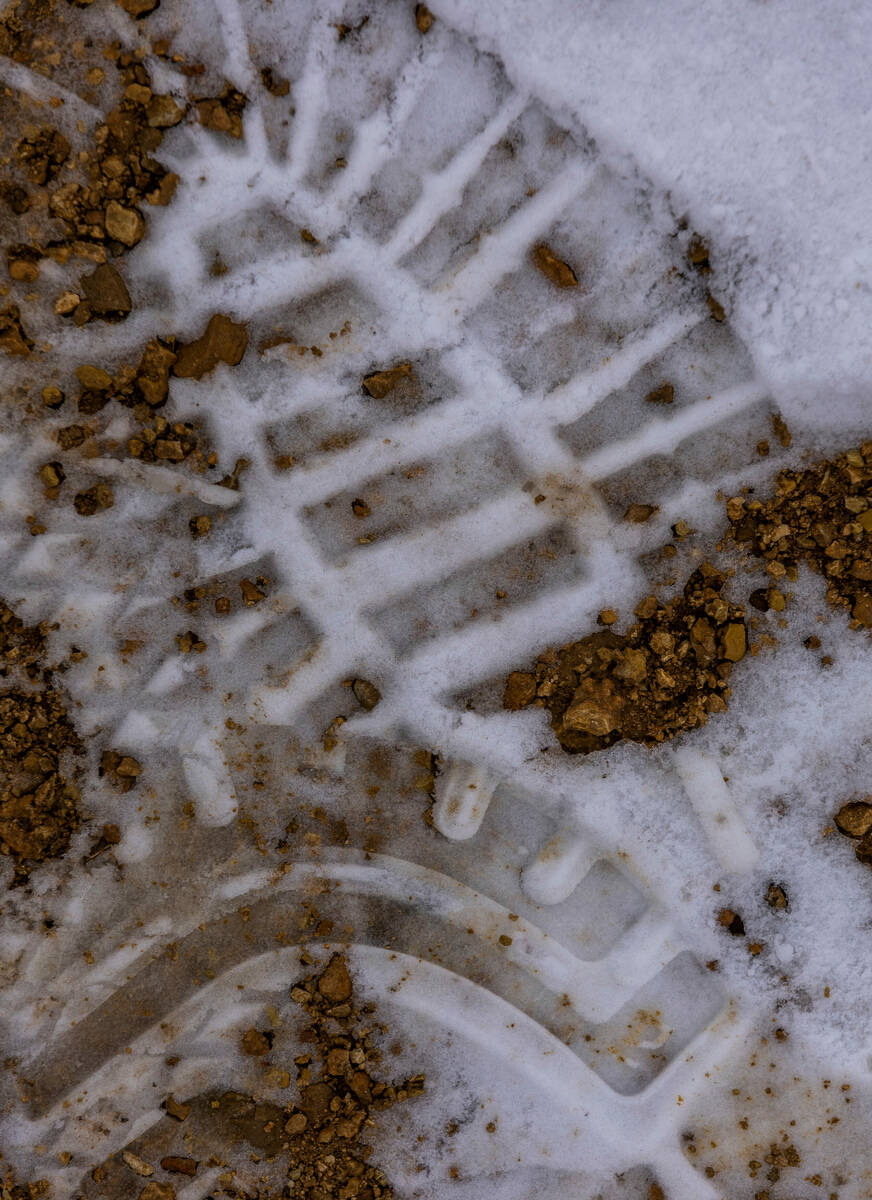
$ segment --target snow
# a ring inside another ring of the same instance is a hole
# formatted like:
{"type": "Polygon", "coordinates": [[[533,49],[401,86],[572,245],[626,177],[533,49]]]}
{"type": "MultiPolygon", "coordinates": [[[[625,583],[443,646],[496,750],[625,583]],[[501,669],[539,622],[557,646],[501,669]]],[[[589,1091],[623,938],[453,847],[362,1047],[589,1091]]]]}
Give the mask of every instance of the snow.
{"type": "MultiPolygon", "coordinates": [[[[172,1089],[259,1085],[236,1053],[232,1027],[243,1012],[282,1005],[298,959],[263,934],[199,991],[172,969],[165,995],[150,996],[146,968],[165,942],[220,932],[241,905],[270,905],[281,918],[326,875],[373,938],[353,949],[353,964],[404,1043],[402,1065],[427,1071],[434,1089],[389,1144],[387,1160],[409,1194],[443,1196],[451,1163],[463,1166],[455,1194],[504,1200],[530,1192],[645,1196],[655,1175],[670,1198],[744,1195],[747,1159],[779,1138],[788,1110],[770,1111],[749,1065],[779,1027],[777,1076],[810,1146],[828,1103],[821,1080],[850,1081],[857,1103],[803,1173],[850,1177],[840,1196],[870,1194],[849,1147],[869,1121],[872,879],[830,824],[836,806],[868,788],[871,643],[825,606],[822,582],[802,573],[784,617],[759,618],[777,644],[742,662],[729,711],[671,749],[624,745],[584,760],[557,751],[542,712],[500,712],[499,680],[544,648],[587,631],[606,604],[626,614],[665,572],[657,553],[679,517],[695,527],[681,563],[697,562],[725,524],[719,490],[765,485],[779,467],[863,435],[870,370],[869,212],[872,13],[866,5],[603,3],[433,0],[438,21],[420,40],[406,6],[383,5],[360,36],[338,43],[332,19],[361,20],[362,2],[311,16],[304,4],[220,1],[218,21],[186,20],[177,45],[209,61],[209,85],[224,76],[253,93],[243,144],[229,146],[192,123],[168,135],[162,155],[182,176],[177,202],[150,215],[150,235],[128,260],[138,308],[125,327],[58,332],[58,351],[114,365],[155,330],[193,337],[218,309],[251,322],[252,344],[278,326],[321,354],[299,357],[280,345],[200,382],[172,381],[176,412],[203,420],[223,465],[250,459],[239,493],[170,468],[92,457],[87,470],[112,479],[119,498],[91,544],[68,513],[38,540],[20,535],[42,447],[3,440],[4,561],[28,619],[56,618],[58,655],[73,641],[89,655],[65,676],[89,734],[116,740],[145,763],[141,785],[122,797],[97,784],[86,800],[92,821],[119,824],[122,883],[106,858],[35,874],[34,894],[10,901],[2,975],[15,1043],[46,1102],[38,1116],[5,1118],[0,1132],[25,1160],[36,1141],[107,1156],[155,1121],[154,1098],[172,1089]],[[189,618],[170,599],[197,579],[228,588],[261,570],[273,580],[268,603],[219,619],[207,604],[189,618]],[[352,843],[311,860],[279,862],[273,848],[314,811],[349,823],[352,843]],[[726,326],[710,321],[675,222],[682,216],[711,243],[712,289],[730,311],[726,326]],[[403,409],[361,396],[364,372],[410,357],[422,388],[403,409]],[[111,998],[129,1015],[153,1003],[167,1020],[127,1035],[121,1021],[99,1054],[79,1054],[111,998]],[[580,288],[557,292],[529,264],[529,247],[543,236],[578,266],[580,288]],[[725,1147],[714,1184],[691,1167],[681,1136],[706,1122],[725,1147]],[[795,432],[791,451],[755,452],[778,407],[795,432]],[[415,746],[440,755],[431,829],[415,746]],[[372,678],[384,695],[374,712],[352,711],[346,682],[372,678]],[[293,80],[290,100],[264,97],[256,74],[265,61],[293,80]],[[70,1086],[90,1097],[73,1123],[54,1071],[72,1059],[70,1086]],[[213,513],[213,536],[192,546],[186,530],[193,500],[213,513]],[[620,523],[628,499],[656,500],[661,511],[644,527],[620,523]],[[676,381],[676,402],[665,414],[640,401],[664,377],[676,381]],[[209,649],[181,660],[172,637],[191,622],[209,649]],[[749,936],[734,940],[716,921],[723,906],[741,913],[749,936]],[[438,1133],[452,1105],[470,1114],[452,1146],[438,1133]],[[117,647],[126,636],[144,640],[141,658],[122,662],[117,647]],[[291,472],[274,469],[282,438],[300,458],[291,472]],[[349,717],[331,754],[322,737],[339,712],[349,717]],[[423,1179],[410,1166],[410,1127],[422,1140],[423,1179]],[[370,822],[390,835],[377,850],[360,850],[370,822]],[[772,881],[790,897],[784,913],[764,901],[772,881]],[[353,514],[356,496],[373,506],[370,524],[353,514]],[[175,1079],[164,1064],[174,1046],[184,1057],[175,1079]],[[812,630],[825,644],[817,655],[802,644],[812,630]],[[209,275],[216,252],[230,270],[209,275]]],[[[80,1160],[54,1174],[61,1196],[83,1175],[80,1160]]],[[[163,0],[153,30],[171,29],[178,6],[163,0]]],[[[90,840],[83,830],[69,858],[80,863],[90,840]]]]}
{"type": "Polygon", "coordinates": [[[513,80],[581,118],[606,157],[630,160],[669,194],[677,211],[688,213],[694,226],[712,237],[718,283],[729,295],[732,317],[784,411],[818,427],[853,430],[864,412],[872,373],[869,214],[872,209],[872,81],[869,70],[872,11],[862,0],[837,0],[824,6],[793,0],[742,0],[726,5],[714,0],[669,0],[653,5],[640,0],[569,5],[556,0],[481,0],[436,0],[433,9],[501,55],[513,80]]]}

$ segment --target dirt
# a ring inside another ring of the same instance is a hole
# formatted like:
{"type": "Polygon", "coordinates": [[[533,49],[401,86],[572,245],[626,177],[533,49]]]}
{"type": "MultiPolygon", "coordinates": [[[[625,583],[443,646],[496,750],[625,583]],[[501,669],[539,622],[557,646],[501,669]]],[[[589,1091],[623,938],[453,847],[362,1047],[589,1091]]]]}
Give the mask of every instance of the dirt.
{"type": "Polygon", "coordinates": [[[855,854],[858,860],[872,868],[872,797],[866,797],[862,800],[854,800],[843,804],[834,817],[835,826],[844,835],[854,841],[855,854]]]}
{"type": "MultiPolygon", "coordinates": [[[[825,577],[829,604],[849,610],[852,628],[872,629],[872,505],[868,496],[872,475],[872,440],[861,446],[801,470],[782,470],[776,478],[773,496],[762,500],[747,494],[730,497],[726,505],[732,539],[762,561],[773,584],[794,579],[801,562],[825,577]]],[[[781,443],[790,434],[781,421],[781,443]]]]}
{"type": "Polygon", "coordinates": [[[73,760],[85,749],[68,715],[64,697],[54,684],[53,671],[47,666],[45,639],[50,629],[44,625],[29,627],[0,599],[0,786],[0,851],[14,860],[13,884],[24,881],[35,864],[64,855],[80,822],[78,788],[74,779],[73,760]]]}
{"type": "Polygon", "coordinates": [[[236,89],[228,85],[218,97],[200,97],[195,102],[200,123],[206,128],[214,132],[227,135],[236,139],[241,139],[243,135],[243,126],[242,115],[247,103],[247,98],[236,89]]]}
{"type": "Polygon", "coordinates": [[[248,343],[248,333],[244,323],[235,323],[224,314],[216,313],[210,319],[204,332],[198,339],[179,348],[172,370],[177,377],[199,379],[214,370],[220,362],[235,366],[243,359],[248,343]]]}
{"type": "Polygon", "coordinates": [[[363,378],[362,385],[363,391],[372,398],[383,399],[388,395],[402,382],[407,379],[413,379],[412,365],[408,362],[401,362],[393,367],[372,373],[363,378]]]}
{"type": "MultiPolygon", "coordinates": [[[[510,673],[503,697],[503,706],[513,711],[531,706],[547,708],[560,746],[572,753],[587,753],[607,747],[624,738],[652,746],[705,723],[711,715],[727,710],[733,665],[744,657],[748,644],[743,607],[732,604],[722,593],[727,577],[709,563],[703,563],[688,579],[681,593],[662,603],[653,595],[645,597],[634,609],[636,621],[622,634],[609,627],[560,648],[546,650],[530,670],[510,673]]],[[[613,626],[616,613],[603,614],[613,626]]]]}
{"type": "Polygon", "coordinates": [[[572,268],[554,253],[552,249],[543,243],[538,245],[533,249],[532,256],[534,264],[547,279],[556,286],[562,288],[578,287],[578,279],[572,268]]]}
{"type": "Polygon", "coordinates": [[[394,1194],[382,1170],[371,1162],[372,1147],[362,1139],[375,1113],[423,1092],[425,1079],[419,1075],[397,1085],[379,1081],[371,1071],[381,1058],[372,1038],[373,1006],[355,1007],[353,980],[343,955],[334,954],[320,974],[312,974],[291,990],[291,997],[302,1006],[311,1021],[302,1038],[315,1047],[315,1054],[303,1054],[296,1059],[299,1100],[286,1115],[284,1129],[290,1140],[289,1178],[283,1194],[288,1200],[387,1200],[394,1194]]]}
{"type": "MultiPolygon", "coordinates": [[[[228,1163],[228,1153],[241,1149],[247,1157],[252,1149],[272,1164],[271,1177],[281,1181],[254,1194],[262,1200],[345,1200],[390,1200],[395,1195],[383,1170],[373,1161],[374,1149],[368,1140],[377,1114],[424,1092],[424,1076],[418,1075],[397,1083],[382,1080],[380,1039],[387,1031],[372,1004],[356,1002],[354,979],[343,953],[332,953],[318,970],[305,949],[300,963],[311,972],[290,989],[290,997],[305,1015],[297,1036],[302,1052],[285,1064],[278,1054],[274,1031],[251,1028],[240,1034],[240,1049],[264,1071],[264,1078],[284,1089],[296,1084],[296,1100],[281,1104],[234,1091],[208,1092],[181,1101],[171,1094],[161,1104],[171,1122],[159,1140],[159,1152],[150,1154],[147,1142],[136,1142],[91,1172],[91,1179],[103,1187],[114,1184],[139,1200],[175,1200],[178,1191],[206,1167],[228,1163]]],[[[234,1170],[226,1170],[218,1180],[221,1195],[237,1200],[255,1200],[251,1192],[234,1182],[234,1170]]]]}

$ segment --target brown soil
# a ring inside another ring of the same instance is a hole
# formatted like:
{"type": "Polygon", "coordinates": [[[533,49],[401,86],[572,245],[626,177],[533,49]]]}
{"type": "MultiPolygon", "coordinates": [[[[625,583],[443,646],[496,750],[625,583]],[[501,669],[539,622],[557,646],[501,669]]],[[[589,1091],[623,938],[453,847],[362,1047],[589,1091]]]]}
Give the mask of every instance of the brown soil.
{"type": "MultiPolygon", "coordinates": [[[[510,673],[504,695],[504,707],[513,711],[532,705],[549,709],[552,726],[563,749],[573,753],[587,753],[610,746],[624,737],[651,746],[705,723],[711,714],[725,711],[730,693],[729,681],[734,663],[744,657],[748,641],[743,609],[730,603],[722,594],[726,576],[706,562],[692,573],[681,594],[662,604],[650,595],[635,607],[636,622],[622,635],[607,629],[541,655],[532,670],[510,673]]],[[[612,623],[615,615],[611,611],[602,617],[612,623]]]]}
{"type": "MultiPolygon", "coordinates": [[[[729,499],[726,506],[733,539],[764,560],[767,572],[775,584],[784,577],[795,578],[798,564],[803,562],[826,578],[828,602],[850,610],[853,628],[872,628],[872,505],[869,500],[869,487],[872,482],[872,440],[859,447],[802,470],[783,470],[776,478],[774,495],[766,501],[740,496],[729,499]]],[[[790,439],[785,426],[779,437],[790,439]]]]}
{"type": "Polygon", "coordinates": [[[83,745],[67,715],[63,698],[52,682],[52,672],[44,665],[46,626],[27,627],[5,602],[0,599],[0,677],[4,683],[0,692],[0,851],[14,859],[16,883],[26,878],[32,864],[64,854],[80,821],[78,808],[79,792],[69,773],[70,758],[83,752],[83,745]]]}

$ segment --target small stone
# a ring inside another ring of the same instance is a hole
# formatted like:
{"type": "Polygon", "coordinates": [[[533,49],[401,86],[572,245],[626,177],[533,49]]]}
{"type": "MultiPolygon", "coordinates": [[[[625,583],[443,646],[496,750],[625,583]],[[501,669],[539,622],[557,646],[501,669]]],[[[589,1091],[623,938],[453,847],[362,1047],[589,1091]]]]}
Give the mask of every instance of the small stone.
{"type": "Polygon", "coordinates": [[[57,489],[66,477],[61,462],[50,462],[44,464],[40,467],[38,472],[40,480],[46,489],[57,489]]]}
{"type": "Polygon", "coordinates": [[[76,376],[83,388],[90,390],[105,391],[112,387],[112,378],[110,374],[101,368],[88,364],[84,364],[76,368],[76,376]]]}
{"type": "Polygon", "coordinates": [[[145,403],[154,409],[161,406],[167,401],[170,372],[177,359],[177,355],[158,339],[154,338],[147,343],[137,368],[134,382],[136,390],[145,403]]]}
{"type": "Polygon", "coordinates": [[[349,1051],[345,1048],[334,1048],[328,1051],[326,1058],[326,1069],[328,1074],[336,1076],[341,1075],[345,1072],[349,1065],[349,1051]]]}
{"type": "Polygon", "coordinates": [[[788,897],[786,892],[782,886],[773,882],[770,883],[765,896],[766,903],[772,908],[778,910],[786,910],[789,905],[788,897]]]}
{"type": "Polygon", "coordinates": [[[371,510],[369,505],[363,499],[357,498],[351,502],[351,507],[353,515],[359,519],[365,519],[371,515],[371,510]]]}
{"type": "Polygon", "coordinates": [[[239,139],[243,136],[242,113],[247,103],[246,97],[235,89],[227,87],[219,98],[202,98],[196,101],[196,105],[200,123],[209,130],[239,139]]]}
{"type": "Polygon", "coordinates": [[[364,391],[371,397],[377,399],[383,399],[391,392],[405,379],[413,379],[412,366],[410,362],[402,362],[391,368],[369,374],[363,379],[362,386],[364,391]]]}
{"type": "Polygon", "coordinates": [[[173,96],[168,94],[151,95],[146,108],[146,113],[149,126],[155,128],[168,128],[173,127],[181,121],[185,114],[185,108],[177,103],[173,96]]]}
{"type": "Polygon", "coordinates": [[[132,305],[129,293],[119,272],[111,265],[104,263],[97,266],[92,274],[81,278],[80,285],[91,315],[108,320],[125,318],[131,311],[132,305]]]}
{"type": "Polygon", "coordinates": [[[259,588],[248,578],[244,578],[239,583],[245,605],[250,607],[255,605],[265,598],[265,593],[259,588]]]}
{"type": "Polygon", "coordinates": [[[163,1106],[168,1115],[181,1122],[187,1119],[192,1107],[188,1104],[177,1102],[171,1094],[165,1100],[163,1106]]]}
{"type": "Polygon", "coordinates": [[[308,1123],[307,1117],[301,1112],[295,1112],[284,1125],[285,1132],[292,1136],[297,1136],[305,1131],[308,1123]]]}
{"type": "Polygon", "coordinates": [[[646,504],[632,503],[627,509],[624,515],[624,520],[634,523],[645,523],[659,510],[659,506],[646,504]]]}
{"type": "Polygon", "coordinates": [[[747,639],[745,625],[739,622],[729,623],[723,636],[722,649],[722,657],[731,662],[738,662],[744,657],[747,647],[747,639]]]}
{"type": "Polygon", "coordinates": [[[7,248],[6,252],[9,275],[14,281],[30,283],[35,282],[39,275],[41,253],[34,247],[23,244],[17,244],[7,248]]]}
{"type": "Polygon", "coordinates": [[[127,1166],[138,1175],[147,1177],[153,1174],[154,1167],[132,1152],[124,1149],[121,1153],[122,1159],[127,1166]]]}
{"type": "Polygon", "coordinates": [[[727,929],[732,936],[739,937],[745,935],[745,927],[741,917],[735,912],[728,908],[722,908],[718,914],[718,923],[723,927],[727,929]]]}
{"type": "Polygon", "coordinates": [[[145,230],[145,222],[141,215],[136,209],[125,207],[112,199],[107,206],[105,213],[105,227],[109,236],[129,247],[138,243],[143,237],[145,230]]]}
{"type": "Polygon", "coordinates": [[[670,383],[664,382],[646,395],[645,400],[647,403],[660,404],[671,404],[674,400],[674,386],[670,383]]]}
{"type": "Polygon", "coordinates": [[[318,991],[327,1000],[335,1004],[342,1003],[350,999],[352,992],[352,981],[344,958],[338,954],[333,954],[327,966],[318,979],[318,991]]]}
{"type": "Polygon", "coordinates": [[[265,1034],[251,1027],[243,1036],[241,1044],[243,1052],[247,1055],[259,1057],[268,1053],[271,1046],[271,1039],[265,1034]]]}
{"type": "Polygon", "coordinates": [[[426,5],[420,3],[415,6],[415,20],[418,31],[423,35],[428,33],[434,22],[434,16],[426,5]]]}
{"type": "Polygon", "coordinates": [[[193,537],[198,538],[206,536],[211,532],[211,517],[206,514],[201,514],[191,518],[189,522],[189,528],[193,537]]]}
{"type": "Polygon", "coordinates": [[[181,1174],[192,1177],[197,1175],[198,1161],[192,1158],[176,1156],[164,1156],[160,1162],[161,1168],[169,1172],[181,1174]]]}
{"type": "Polygon", "coordinates": [[[841,807],[834,819],[836,825],[843,834],[855,838],[863,838],[872,828],[872,803],[865,801],[847,802],[841,807]]]}
{"type": "Polygon", "coordinates": [[[92,516],[114,506],[114,497],[111,487],[107,484],[102,482],[94,485],[90,488],[78,493],[74,497],[74,508],[80,516],[92,516]]]}
{"type": "Polygon", "coordinates": [[[227,315],[216,313],[210,319],[206,329],[199,339],[180,348],[172,371],[177,377],[199,379],[213,370],[221,361],[235,367],[244,356],[248,342],[247,328],[244,323],[234,323],[227,315]]]}
{"type": "Polygon", "coordinates": [[[70,315],[78,306],[81,301],[81,297],[75,292],[68,291],[61,294],[56,300],[54,304],[54,311],[57,315],[64,316],[70,315]]]}
{"type": "Polygon", "coordinates": [[[725,310],[719,301],[708,291],[706,294],[706,302],[711,316],[716,322],[723,322],[726,318],[726,314],[725,310]]]}
{"type": "Polygon", "coordinates": [[[64,393],[56,387],[50,386],[43,388],[41,394],[43,403],[47,408],[56,409],[63,405],[65,398],[64,393]]]}
{"type": "Polygon", "coordinates": [[[154,11],[160,5],[160,0],[116,0],[120,7],[132,17],[136,19],[141,19],[154,11]]]}
{"type": "Polygon", "coordinates": [[[578,287],[578,280],[576,274],[568,264],[560,258],[545,244],[539,244],[534,249],[532,253],[534,264],[549,281],[561,288],[578,287]]]}
{"type": "Polygon", "coordinates": [[[371,711],[377,706],[381,699],[381,694],[378,688],[368,680],[362,679],[355,679],[352,683],[352,691],[359,704],[367,711],[371,711]]]}

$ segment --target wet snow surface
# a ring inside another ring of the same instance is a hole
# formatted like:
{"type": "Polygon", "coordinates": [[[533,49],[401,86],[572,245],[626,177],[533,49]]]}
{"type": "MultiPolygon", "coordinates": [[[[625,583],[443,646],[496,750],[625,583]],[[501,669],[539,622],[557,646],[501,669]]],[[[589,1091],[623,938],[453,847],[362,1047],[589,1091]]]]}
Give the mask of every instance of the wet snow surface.
{"type": "MultiPolygon", "coordinates": [[[[202,422],[223,466],[247,458],[238,493],[179,467],[140,465],[109,450],[80,464],[90,480],[112,478],[115,506],[87,521],[61,506],[37,539],[24,523],[41,496],[35,474],[70,415],[46,415],[42,432],[3,420],[0,485],[4,593],[26,620],[57,620],[52,652],[85,651],[63,676],[94,763],[109,745],[143,763],[137,787],[121,795],[92,772],[71,853],[4,897],[1,974],[4,1054],[0,1147],[22,1177],[51,1179],[58,1196],[138,1195],[147,1180],[112,1169],[105,1187],[90,1171],[129,1149],[146,1161],[185,1152],[160,1103],[233,1090],[282,1105],[296,1095],[264,1070],[300,1054],[288,988],[307,972],[298,947],[346,946],[362,993],[376,1004],[392,1078],[425,1072],[426,1094],[377,1121],[377,1156],[399,1197],[805,1198],[871,1196],[872,877],[830,821],[842,802],[870,791],[871,643],[826,606],[823,581],[801,570],[785,612],[759,615],[759,652],[738,664],[729,711],[668,748],[622,745],[582,759],[559,751],[542,711],[502,712],[503,678],[545,648],[591,631],[604,606],[622,613],[712,552],[725,524],[723,497],[869,436],[868,54],[872,17],[866,6],[615,4],[434,4],[435,23],[423,36],[407,3],[333,5],[165,2],[140,25],[103,0],[80,19],[107,21],[125,44],[172,35],[175,50],[208,65],[202,93],[225,78],[249,97],[239,142],[187,120],[167,134],[159,158],[181,177],[174,203],[149,212],[148,236],[124,260],[135,312],[122,325],[48,328],[60,377],[82,362],[117,370],[152,335],[195,339],[216,311],[248,324],[249,348],[239,365],[171,383],[173,418],[202,422]],[[573,268],[578,286],[557,288],[530,259],[542,242],[573,268]],[[265,1063],[240,1053],[243,1029],[276,1029],[276,1053],[265,1063]],[[413,372],[381,398],[361,389],[364,376],[409,362],[413,372]],[[703,277],[686,260],[694,229],[709,243],[712,273],[703,277]],[[119,825],[113,852],[84,861],[101,826],[119,825]],[[377,685],[382,700],[369,710],[346,685],[357,678],[377,685]],[[238,603],[241,579],[268,579],[262,602],[238,603]],[[660,553],[679,519],[693,528],[672,560],[660,553]],[[192,541],[187,524],[196,511],[212,514],[211,535],[192,541]],[[645,524],[621,520],[631,502],[658,506],[645,524]],[[261,68],[291,81],[285,97],[263,89],[261,68]],[[726,908],[740,915],[746,934],[733,937],[717,917],[726,908]],[[205,652],[180,654],[175,637],[193,630],[205,652]],[[671,406],[644,400],[667,379],[676,389],[671,406]],[[192,610],[172,601],[197,584],[207,589],[192,610]],[[794,435],[787,448],[772,433],[780,410],[794,435]],[[707,290],[727,309],[713,320],[707,290]]],[[[279,1194],[283,1169],[248,1145],[210,1148],[191,1133],[199,1176],[176,1191],[191,1200],[231,1187],[279,1194]]],[[[184,98],[189,83],[168,61],[149,62],[156,86],[184,98]]],[[[120,446],[134,431],[127,408],[104,410],[102,430],[120,446]]],[[[4,63],[7,83],[44,97],[51,83],[4,63]]],[[[767,582],[760,570],[734,577],[734,601],[767,582]]],[[[7,369],[15,386],[36,369],[19,361],[7,369]]],[[[60,290],[49,266],[38,287],[60,290]]]]}

